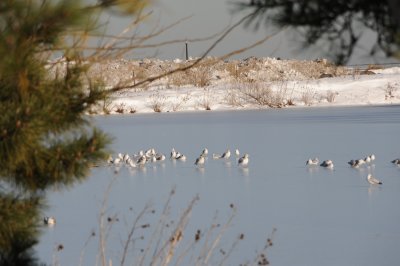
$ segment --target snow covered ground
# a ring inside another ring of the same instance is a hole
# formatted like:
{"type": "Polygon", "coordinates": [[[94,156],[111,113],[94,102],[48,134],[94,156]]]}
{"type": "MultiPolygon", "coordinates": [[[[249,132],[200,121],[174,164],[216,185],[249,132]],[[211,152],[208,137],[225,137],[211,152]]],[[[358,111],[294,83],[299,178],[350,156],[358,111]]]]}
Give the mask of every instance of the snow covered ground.
{"type": "MultiPolygon", "coordinates": [[[[271,58],[252,58],[236,61],[219,61],[210,57],[200,66],[185,72],[179,72],[140,88],[122,90],[113,94],[110,100],[100,105],[98,109],[93,110],[92,114],[127,114],[138,113],[192,111],[211,110],[236,110],[266,108],[334,106],[382,105],[400,104],[400,67],[384,68],[370,65],[367,69],[350,68],[333,66],[324,60],[313,61],[282,60],[271,58]]],[[[117,60],[90,68],[93,76],[100,76],[108,87],[124,84],[132,84],[152,75],[156,75],[188,63],[180,60],[170,61],[165,61],[154,59],[146,59],[138,61],[117,60]]]]}

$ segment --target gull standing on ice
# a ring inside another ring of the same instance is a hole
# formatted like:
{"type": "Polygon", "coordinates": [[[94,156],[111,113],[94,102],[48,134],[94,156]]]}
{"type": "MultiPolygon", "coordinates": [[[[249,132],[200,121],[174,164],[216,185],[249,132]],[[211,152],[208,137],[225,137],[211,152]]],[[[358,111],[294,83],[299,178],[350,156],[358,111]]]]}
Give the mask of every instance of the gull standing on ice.
{"type": "Polygon", "coordinates": [[[213,159],[229,159],[231,155],[231,153],[229,149],[221,155],[217,154],[213,154],[213,159]]]}
{"type": "Polygon", "coordinates": [[[134,168],[136,168],[136,165],[134,161],[130,158],[125,162],[131,167],[134,168]]]}
{"type": "Polygon", "coordinates": [[[246,167],[248,165],[249,161],[249,156],[246,152],[243,157],[239,158],[238,163],[239,166],[246,167]]]}
{"type": "Polygon", "coordinates": [[[120,162],[121,164],[121,158],[120,157],[116,157],[113,161],[113,164],[118,165],[120,162]]]}
{"type": "Polygon", "coordinates": [[[145,164],[147,160],[146,156],[144,155],[143,155],[138,159],[137,164],[141,166],[145,165],[145,164]]]}
{"type": "Polygon", "coordinates": [[[364,160],[353,160],[353,159],[348,162],[348,163],[351,167],[355,168],[359,168],[359,166],[363,164],[364,160]]]}
{"type": "Polygon", "coordinates": [[[379,185],[384,183],[382,183],[382,182],[374,177],[370,174],[367,175],[367,180],[369,183],[374,185],[379,184],[379,185]]]}
{"type": "Polygon", "coordinates": [[[177,154],[176,159],[182,161],[186,161],[186,156],[182,154],[178,153],[180,154],[177,154]]]}
{"type": "Polygon", "coordinates": [[[231,155],[231,153],[229,149],[224,153],[222,154],[221,158],[225,159],[229,159],[231,155]]]}
{"type": "Polygon", "coordinates": [[[238,158],[240,156],[240,152],[239,149],[235,149],[235,154],[238,158]]]}
{"type": "Polygon", "coordinates": [[[202,156],[206,157],[208,154],[208,149],[206,148],[204,148],[201,154],[201,156],[202,156]]]}
{"type": "Polygon", "coordinates": [[[323,161],[320,165],[320,166],[331,169],[334,167],[333,162],[332,160],[327,160],[323,161]]]}
{"type": "Polygon", "coordinates": [[[156,154],[155,157],[157,161],[164,161],[166,159],[165,155],[161,154],[156,154]]]}
{"type": "Polygon", "coordinates": [[[44,224],[51,226],[56,224],[56,219],[53,217],[52,216],[48,217],[46,217],[48,216],[44,217],[43,222],[44,220],[44,224]]]}
{"type": "Polygon", "coordinates": [[[128,153],[124,154],[123,153],[123,158],[122,159],[124,163],[125,161],[125,164],[128,160],[129,158],[130,160],[130,157],[128,153]]]}
{"type": "Polygon", "coordinates": [[[367,163],[370,163],[374,161],[375,159],[375,155],[373,154],[369,155],[363,160],[367,163]]]}
{"type": "Polygon", "coordinates": [[[317,165],[319,164],[319,160],[318,158],[314,158],[314,159],[309,158],[306,162],[306,165],[317,165]]]}
{"type": "Polygon", "coordinates": [[[395,159],[391,161],[393,164],[400,165],[400,159],[395,159]]]}
{"type": "Polygon", "coordinates": [[[195,165],[200,166],[204,166],[205,162],[205,158],[203,154],[203,153],[196,159],[195,164],[195,165]]]}
{"type": "Polygon", "coordinates": [[[177,153],[173,147],[170,154],[170,159],[176,159],[177,153]]]}

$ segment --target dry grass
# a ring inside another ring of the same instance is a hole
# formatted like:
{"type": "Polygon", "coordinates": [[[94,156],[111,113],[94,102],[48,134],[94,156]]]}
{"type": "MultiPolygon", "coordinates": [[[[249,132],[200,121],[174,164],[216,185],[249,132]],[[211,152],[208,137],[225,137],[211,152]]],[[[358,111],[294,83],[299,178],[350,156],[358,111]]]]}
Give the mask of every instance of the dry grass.
{"type": "Polygon", "coordinates": [[[374,64],[370,64],[367,66],[367,70],[379,70],[385,68],[381,65],[374,64]]]}
{"type": "Polygon", "coordinates": [[[181,86],[192,85],[198,87],[205,87],[211,84],[212,74],[212,73],[211,69],[205,66],[199,66],[194,68],[193,68],[183,72],[177,72],[168,77],[168,85],[170,86],[183,87],[181,86]]]}
{"type": "Polygon", "coordinates": [[[120,103],[115,106],[115,111],[118,113],[123,114],[125,112],[126,104],[124,103],[120,103]]]}
{"type": "Polygon", "coordinates": [[[333,103],[335,101],[336,97],[339,93],[335,91],[328,90],[326,93],[326,98],[329,103],[333,103]]]}
{"type": "Polygon", "coordinates": [[[271,87],[270,84],[254,83],[248,83],[243,86],[243,88],[242,92],[247,99],[249,101],[262,106],[269,106],[271,105],[272,95],[273,92],[271,87]]]}
{"type": "Polygon", "coordinates": [[[306,85],[302,87],[301,88],[301,96],[300,98],[303,103],[308,106],[311,106],[315,98],[316,94],[314,89],[306,85]]]}
{"type": "Polygon", "coordinates": [[[192,79],[191,84],[197,87],[199,87],[203,88],[212,84],[211,83],[212,72],[210,68],[206,66],[199,66],[201,67],[194,68],[189,70],[189,77],[192,79]]]}
{"type": "Polygon", "coordinates": [[[159,93],[161,92],[156,92],[150,96],[150,102],[151,108],[152,108],[154,112],[162,112],[166,105],[166,103],[167,97],[161,94],[159,93]]]}
{"type": "Polygon", "coordinates": [[[325,60],[315,61],[305,61],[291,60],[289,63],[290,69],[292,69],[306,77],[310,79],[315,79],[319,78],[322,74],[330,74],[334,76],[339,76],[348,74],[345,68],[340,66],[337,66],[325,60]]]}
{"type": "Polygon", "coordinates": [[[132,80],[134,85],[135,84],[141,81],[145,80],[150,77],[152,73],[147,68],[140,66],[132,66],[131,70],[132,76],[132,80]]]}
{"type": "Polygon", "coordinates": [[[241,92],[242,88],[242,84],[240,83],[232,83],[227,87],[226,92],[224,99],[224,102],[229,105],[235,107],[243,107],[245,103],[243,96],[241,92]]]}
{"type": "Polygon", "coordinates": [[[243,88],[241,92],[244,96],[245,101],[254,104],[262,106],[266,106],[274,108],[281,108],[287,104],[287,86],[281,85],[275,91],[270,83],[265,83],[253,82],[251,83],[243,84],[243,88]]]}
{"type": "Polygon", "coordinates": [[[387,85],[384,89],[385,95],[385,100],[392,98],[394,98],[396,93],[399,89],[399,84],[397,83],[387,83],[387,85]]]}
{"type": "Polygon", "coordinates": [[[129,113],[133,114],[137,112],[137,111],[134,107],[130,107],[129,109],[129,113]]]}
{"type": "Polygon", "coordinates": [[[252,76],[252,72],[260,71],[261,67],[257,63],[257,61],[253,60],[243,61],[233,61],[225,63],[223,67],[224,68],[223,70],[228,72],[229,76],[233,77],[233,79],[237,82],[251,82],[255,80],[255,76],[252,76]]]}
{"type": "MultiPolygon", "coordinates": [[[[240,252],[240,245],[245,245],[246,238],[244,233],[238,233],[237,237],[227,243],[224,237],[232,228],[237,209],[233,203],[229,205],[227,217],[222,222],[216,211],[209,224],[199,227],[189,226],[191,222],[191,217],[196,205],[200,199],[196,195],[177,216],[172,211],[172,203],[175,192],[173,188],[159,211],[150,204],[146,204],[138,213],[131,207],[128,213],[122,217],[110,212],[111,208],[107,206],[112,184],[116,180],[115,176],[106,190],[99,216],[99,230],[98,234],[99,248],[99,264],[103,266],[118,264],[122,266],[129,265],[225,265],[229,262],[229,258],[236,252],[240,252]],[[126,232],[120,236],[121,246],[120,252],[108,252],[108,242],[114,231],[120,221],[124,221],[126,232]]],[[[266,237],[266,241],[260,250],[255,252],[254,258],[249,261],[244,261],[239,265],[265,265],[269,263],[267,256],[267,250],[273,246],[273,240],[276,229],[273,229],[272,233],[266,237]]],[[[90,243],[96,239],[96,232],[92,232],[84,244],[80,259],[80,265],[82,265],[86,248],[90,243]]]]}
{"type": "Polygon", "coordinates": [[[228,72],[229,76],[233,77],[234,79],[238,81],[241,77],[243,72],[241,71],[244,69],[239,68],[237,61],[233,61],[226,63],[224,70],[228,72]]]}
{"type": "MultiPolygon", "coordinates": [[[[113,108],[113,102],[111,98],[105,97],[102,102],[99,102],[100,107],[101,111],[105,114],[110,114],[113,108]]],[[[95,112],[98,112],[94,110],[92,110],[95,112]]]]}
{"type": "MultiPolygon", "coordinates": [[[[288,88],[286,83],[290,83],[295,80],[304,81],[320,78],[322,74],[338,76],[351,74],[355,80],[362,74],[360,69],[355,69],[350,72],[343,67],[333,65],[326,60],[310,61],[288,60],[280,60],[272,58],[259,58],[252,57],[242,60],[233,60],[225,61],[215,58],[208,58],[192,68],[182,72],[176,72],[166,77],[146,85],[148,87],[136,88],[131,90],[145,90],[159,87],[165,90],[187,86],[194,86],[205,89],[203,96],[198,102],[198,106],[210,111],[213,98],[209,91],[212,86],[221,86],[221,80],[227,78],[231,84],[227,88],[223,101],[228,105],[240,107],[249,104],[273,107],[281,107],[294,104],[293,91],[288,88]]],[[[101,77],[106,86],[118,84],[134,84],[150,77],[190,65],[194,61],[166,61],[155,59],[145,59],[141,60],[116,60],[94,65],[90,72],[97,77],[101,77]]],[[[168,103],[166,98],[155,92],[150,98],[150,106],[156,112],[165,112],[167,104],[172,111],[181,110],[185,103],[189,101],[188,95],[168,103]]],[[[300,96],[296,96],[296,100],[301,101],[310,106],[317,96],[311,89],[303,88],[300,96]]],[[[105,113],[110,113],[115,107],[106,102],[97,109],[105,113]]],[[[334,103],[337,95],[333,92],[328,92],[320,98],[334,103]]],[[[396,90],[391,90],[389,85],[386,95],[387,100],[392,97],[396,90]]],[[[136,111],[122,108],[117,107],[117,111],[127,113],[136,111]]],[[[370,66],[371,70],[376,66],[370,66]]]]}
{"type": "Polygon", "coordinates": [[[185,95],[180,96],[177,102],[173,103],[172,104],[172,110],[175,111],[179,111],[191,98],[191,97],[190,93],[186,93],[185,95]]]}
{"type": "MultiPolygon", "coordinates": [[[[238,82],[247,82],[251,81],[266,82],[292,80],[296,78],[303,80],[312,79],[316,79],[323,73],[335,76],[348,75],[346,68],[333,65],[325,60],[315,61],[283,60],[279,60],[271,58],[259,58],[251,57],[243,60],[236,60],[222,61],[217,58],[207,58],[200,64],[189,70],[184,72],[177,72],[161,80],[156,81],[146,86],[154,86],[154,83],[179,87],[187,85],[202,87],[208,86],[214,82],[212,74],[218,72],[223,73],[231,77],[238,82]]],[[[165,60],[153,59],[132,60],[116,59],[93,64],[90,67],[88,73],[89,78],[102,81],[106,87],[116,86],[118,84],[135,84],[152,76],[158,75],[180,67],[188,66],[192,61],[183,61],[177,62],[165,60]]],[[[63,75],[64,66],[60,63],[49,69],[49,76],[51,77],[63,75]]],[[[379,67],[371,65],[369,69],[375,69],[379,67]]],[[[142,87],[141,89],[146,89],[149,87],[142,87]]]]}
{"type": "Polygon", "coordinates": [[[212,97],[210,88],[205,88],[203,93],[203,97],[198,101],[198,105],[202,108],[206,110],[211,110],[212,101],[212,97]]]}

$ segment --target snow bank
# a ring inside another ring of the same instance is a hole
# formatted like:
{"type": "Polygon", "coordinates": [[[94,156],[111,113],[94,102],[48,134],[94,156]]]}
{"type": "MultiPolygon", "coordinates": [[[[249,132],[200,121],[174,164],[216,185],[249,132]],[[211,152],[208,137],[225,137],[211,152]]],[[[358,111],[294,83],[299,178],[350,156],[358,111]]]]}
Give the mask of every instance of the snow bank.
{"type": "MultiPolygon", "coordinates": [[[[314,106],[370,105],[383,104],[400,104],[400,67],[394,67],[361,71],[357,69],[334,66],[325,60],[312,61],[280,60],[273,58],[251,58],[242,60],[222,61],[216,58],[207,58],[200,65],[183,72],[178,72],[149,84],[119,91],[113,94],[108,102],[99,104],[98,108],[90,112],[94,114],[116,114],[216,110],[232,110],[279,107],[314,106]]],[[[131,86],[151,76],[158,75],[189,64],[194,61],[183,61],[179,60],[167,61],[155,59],[145,59],[141,60],[117,60],[93,64],[89,71],[89,75],[93,78],[101,80],[108,88],[125,85],[131,86]]]]}

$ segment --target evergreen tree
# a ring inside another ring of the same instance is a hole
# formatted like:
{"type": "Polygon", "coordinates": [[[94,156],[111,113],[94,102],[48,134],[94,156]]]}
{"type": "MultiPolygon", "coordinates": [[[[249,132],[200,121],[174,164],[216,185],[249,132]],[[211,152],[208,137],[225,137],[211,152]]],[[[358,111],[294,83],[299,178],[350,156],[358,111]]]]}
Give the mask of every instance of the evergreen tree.
{"type": "Polygon", "coordinates": [[[104,99],[105,92],[101,84],[88,79],[85,74],[89,66],[82,57],[82,50],[78,49],[73,35],[86,34],[91,28],[90,15],[100,9],[109,8],[131,12],[142,7],[145,1],[124,1],[116,0],[102,1],[95,6],[84,6],[77,0],[40,1],[32,0],[1,0],[0,5],[0,192],[0,265],[37,265],[32,248],[37,242],[39,227],[43,222],[41,215],[45,201],[46,190],[50,188],[70,186],[85,179],[93,165],[106,158],[110,138],[94,126],[85,114],[97,101],[104,99]],[[56,52],[63,52],[66,59],[63,63],[63,73],[54,77],[48,75],[48,59],[56,52]]]}

